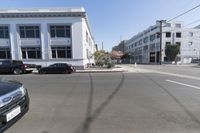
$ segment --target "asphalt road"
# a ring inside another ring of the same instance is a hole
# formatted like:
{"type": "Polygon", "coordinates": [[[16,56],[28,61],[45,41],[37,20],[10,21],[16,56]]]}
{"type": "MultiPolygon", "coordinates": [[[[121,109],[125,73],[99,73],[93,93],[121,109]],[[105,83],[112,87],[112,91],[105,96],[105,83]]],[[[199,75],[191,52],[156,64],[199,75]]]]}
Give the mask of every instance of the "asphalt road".
{"type": "Polygon", "coordinates": [[[168,65],[165,64],[161,65],[138,65],[138,68],[141,68],[149,70],[154,70],[159,71],[172,73],[186,75],[195,76],[199,77],[200,73],[200,64],[193,64],[177,65],[168,65]]]}
{"type": "Polygon", "coordinates": [[[77,74],[65,75],[30,75],[32,74],[16,76],[9,75],[3,76],[23,82],[28,90],[31,98],[30,109],[27,115],[5,132],[8,133],[200,133],[200,84],[199,80],[187,79],[152,73],[97,73],[99,74],[75,73],[77,74]]]}

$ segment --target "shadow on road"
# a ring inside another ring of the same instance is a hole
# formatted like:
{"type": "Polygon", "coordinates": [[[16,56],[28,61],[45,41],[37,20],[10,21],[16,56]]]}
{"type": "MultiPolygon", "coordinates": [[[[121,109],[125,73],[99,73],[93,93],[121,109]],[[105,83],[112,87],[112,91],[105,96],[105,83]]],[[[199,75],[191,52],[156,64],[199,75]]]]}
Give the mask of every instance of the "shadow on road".
{"type": "Polygon", "coordinates": [[[93,79],[91,74],[89,74],[90,80],[90,90],[88,103],[87,108],[86,117],[84,121],[81,125],[74,133],[90,133],[90,129],[92,122],[94,122],[97,118],[102,112],[105,108],[105,107],[109,105],[109,104],[119,91],[122,86],[124,82],[124,80],[125,78],[123,73],[121,73],[121,78],[120,82],[114,90],[105,100],[100,106],[95,109],[93,113],[92,112],[93,96],[94,92],[94,88],[93,79]]]}

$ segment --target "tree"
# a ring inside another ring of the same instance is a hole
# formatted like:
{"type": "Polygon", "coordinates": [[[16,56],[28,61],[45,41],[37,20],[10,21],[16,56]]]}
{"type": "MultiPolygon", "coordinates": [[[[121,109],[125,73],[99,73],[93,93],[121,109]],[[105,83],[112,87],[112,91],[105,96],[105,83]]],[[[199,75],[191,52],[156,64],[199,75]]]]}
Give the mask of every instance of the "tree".
{"type": "Polygon", "coordinates": [[[121,51],[112,51],[111,54],[111,58],[114,59],[121,59],[122,55],[123,57],[123,52],[121,51]]]}
{"type": "Polygon", "coordinates": [[[175,60],[177,56],[180,52],[180,45],[176,44],[172,45],[166,45],[165,50],[165,54],[168,60],[171,61],[175,61],[175,60]]]}
{"type": "Polygon", "coordinates": [[[114,66],[112,59],[111,61],[110,53],[108,52],[103,51],[105,50],[99,50],[101,51],[96,51],[94,55],[95,59],[96,65],[99,66],[103,67],[105,65],[109,68],[114,66]]]}

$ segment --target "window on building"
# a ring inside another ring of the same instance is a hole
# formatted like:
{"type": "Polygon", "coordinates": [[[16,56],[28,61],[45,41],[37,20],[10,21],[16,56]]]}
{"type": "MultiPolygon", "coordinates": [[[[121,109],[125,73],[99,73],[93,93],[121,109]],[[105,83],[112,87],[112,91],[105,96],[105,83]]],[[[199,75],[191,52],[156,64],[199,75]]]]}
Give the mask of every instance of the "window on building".
{"type": "Polygon", "coordinates": [[[189,42],[188,45],[191,46],[193,45],[193,42],[189,42]]]}
{"type": "Polygon", "coordinates": [[[189,37],[193,37],[193,32],[189,32],[189,37]]]}
{"type": "Polygon", "coordinates": [[[56,37],[60,38],[58,37],[65,38],[70,38],[71,36],[71,31],[70,26],[50,26],[50,34],[51,38],[58,38],[56,37]]]}
{"type": "Polygon", "coordinates": [[[21,48],[22,54],[22,58],[25,59],[41,59],[41,48],[39,47],[35,47],[37,48],[21,48]]]}
{"type": "Polygon", "coordinates": [[[0,48],[0,59],[11,59],[11,57],[10,48],[0,48]]]}
{"type": "Polygon", "coordinates": [[[143,50],[146,51],[148,50],[148,45],[147,45],[143,47],[143,50]]]}
{"type": "Polygon", "coordinates": [[[165,26],[167,27],[171,27],[171,23],[166,23],[165,26]]]}
{"type": "Polygon", "coordinates": [[[71,46],[66,46],[68,47],[53,47],[51,48],[52,52],[52,58],[72,58],[71,46]]]}
{"type": "Polygon", "coordinates": [[[181,42],[176,42],[177,45],[181,46],[181,42]]]}
{"type": "Polygon", "coordinates": [[[153,35],[150,35],[150,40],[151,42],[155,40],[156,37],[154,33],[153,35]]]}
{"type": "Polygon", "coordinates": [[[139,45],[142,45],[142,40],[143,39],[139,40],[139,45]]]}
{"type": "Polygon", "coordinates": [[[176,29],[177,28],[181,28],[181,24],[175,24],[176,29]]]}
{"type": "Polygon", "coordinates": [[[171,36],[171,32],[166,32],[166,38],[170,38],[171,36]]]}
{"type": "Polygon", "coordinates": [[[19,26],[20,38],[40,38],[40,33],[39,26],[19,26]]]}
{"type": "Polygon", "coordinates": [[[157,32],[156,34],[156,38],[160,38],[160,32],[157,32]]]}
{"type": "Polygon", "coordinates": [[[166,42],[166,45],[171,45],[171,42],[166,42]]]}
{"type": "Polygon", "coordinates": [[[89,51],[90,50],[86,49],[86,57],[89,58],[89,51]]]}
{"type": "Polygon", "coordinates": [[[177,38],[181,38],[181,32],[177,32],[176,35],[177,38]]]}
{"type": "Polygon", "coordinates": [[[155,44],[150,44],[150,50],[154,50],[155,48],[155,44]]]}
{"type": "Polygon", "coordinates": [[[87,30],[86,33],[86,42],[89,42],[89,38],[87,30]]]}
{"type": "Polygon", "coordinates": [[[143,40],[144,43],[147,43],[148,41],[148,37],[145,37],[143,40]]]}
{"type": "Polygon", "coordinates": [[[0,38],[3,39],[8,39],[9,37],[9,35],[8,26],[0,26],[0,38]]]}

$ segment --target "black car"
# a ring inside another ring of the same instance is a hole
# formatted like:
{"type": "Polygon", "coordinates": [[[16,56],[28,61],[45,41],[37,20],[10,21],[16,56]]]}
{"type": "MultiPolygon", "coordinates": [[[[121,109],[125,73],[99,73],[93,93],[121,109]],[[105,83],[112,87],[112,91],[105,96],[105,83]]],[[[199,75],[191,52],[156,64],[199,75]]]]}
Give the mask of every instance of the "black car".
{"type": "Polygon", "coordinates": [[[74,67],[65,63],[57,63],[53,64],[47,67],[42,67],[39,71],[40,74],[57,74],[61,73],[65,74],[66,73],[70,74],[75,71],[74,67]]]}
{"type": "Polygon", "coordinates": [[[27,90],[22,86],[24,85],[18,82],[9,80],[4,78],[0,78],[0,133],[1,133],[11,126],[20,119],[23,115],[27,113],[29,109],[29,98],[27,90]]]}
{"type": "Polygon", "coordinates": [[[35,65],[29,64],[24,64],[23,61],[19,60],[0,60],[0,73],[6,73],[19,74],[32,72],[33,70],[34,69],[38,67],[40,67],[35,65]]]}

